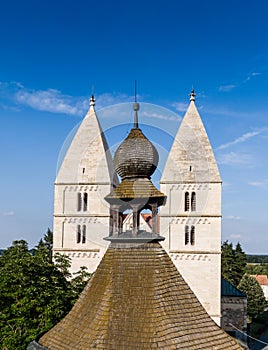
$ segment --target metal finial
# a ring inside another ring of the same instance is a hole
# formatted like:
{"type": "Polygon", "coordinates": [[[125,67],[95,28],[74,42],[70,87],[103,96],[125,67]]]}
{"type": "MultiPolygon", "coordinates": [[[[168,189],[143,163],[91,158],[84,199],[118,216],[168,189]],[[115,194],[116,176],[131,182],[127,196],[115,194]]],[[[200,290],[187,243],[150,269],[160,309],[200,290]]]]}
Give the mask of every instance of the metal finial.
{"type": "Polygon", "coordinates": [[[133,110],[135,111],[134,122],[134,128],[138,128],[138,112],[140,105],[139,107],[139,103],[137,103],[137,94],[136,92],[137,88],[136,84],[136,80],[135,79],[134,88],[134,99],[133,110]]]}
{"type": "Polygon", "coordinates": [[[190,101],[195,101],[195,97],[196,95],[193,88],[192,89],[192,90],[190,94],[189,93],[190,99],[190,101]]]}
{"type": "Polygon", "coordinates": [[[96,101],[93,92],[90,99],[90,107],[94,107],[95,105],[95,101],[96,101]]]}

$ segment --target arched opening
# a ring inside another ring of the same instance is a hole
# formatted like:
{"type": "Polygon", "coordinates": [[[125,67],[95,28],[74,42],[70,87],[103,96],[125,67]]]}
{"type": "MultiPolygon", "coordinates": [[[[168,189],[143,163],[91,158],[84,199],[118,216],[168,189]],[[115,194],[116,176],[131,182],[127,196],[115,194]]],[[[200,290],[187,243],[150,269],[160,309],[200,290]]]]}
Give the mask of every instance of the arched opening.
{"type": "Polygon", "coordinates": [[[187,224],[185,227],[185,245],[188,245],[189,243],[189,227],[187,224]]]}
{"type": "Polygon", "coordinates": [[[190,239],[191,246],[192,245],[196,244],[195,243],[195,226],[191,226],[190,239]]]}
{"type": "Polygon", "coordinates": [[[184,211],[189,211],[190,207],[190,199],[189,192],[185,192],[185,196],[184,207],[184,211]]]}
{"type": "Polygon", "coordinates": [[[77,225],[76,241],[78,243],[82,242],[81,241],[81,225],[77,225]]]}
{"type": "Polygon", "coordinates": [[[196,192],[192,192],[191,195],[191,211],[196,211],[196,192]]]}

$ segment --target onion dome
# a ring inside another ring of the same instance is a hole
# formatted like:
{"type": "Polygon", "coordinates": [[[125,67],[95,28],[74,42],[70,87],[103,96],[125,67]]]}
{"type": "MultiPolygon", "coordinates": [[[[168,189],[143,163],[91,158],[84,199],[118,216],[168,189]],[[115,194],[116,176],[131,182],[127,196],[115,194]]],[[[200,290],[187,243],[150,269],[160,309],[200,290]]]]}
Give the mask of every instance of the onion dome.
{"type": "Polygon", "coordinates": [[[125,140],[121,144],[118,148],[114,156],[114,166],[116,171],[122,179],[128,178],[139,177],[144,177],[149,178],[154,172],[158,164],[159,158],[158,153],[156,149],[152,143],[148,140],[139,128],[133,128],[125,140]]]}
{"type": "Polygon", "coordinates": [[[122,179],[129,178],[149,178],[154,172],[158,164],[159,158],[158,152],[154,146],[146,137],[138,126],[137,112],[139,109],[139,104],[135,102],[133,106],[135,113],[135,119],[134,126],[127,137],[120,145],[115,153],[114,158],[114,166],[116,171],[122,179]]]}

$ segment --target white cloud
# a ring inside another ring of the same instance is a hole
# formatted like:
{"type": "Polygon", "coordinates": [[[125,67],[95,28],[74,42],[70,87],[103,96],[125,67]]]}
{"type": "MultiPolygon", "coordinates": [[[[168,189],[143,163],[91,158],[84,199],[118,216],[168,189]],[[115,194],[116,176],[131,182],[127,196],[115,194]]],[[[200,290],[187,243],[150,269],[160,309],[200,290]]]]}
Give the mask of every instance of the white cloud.
{"type": "Polygon", "coordinates": [[[11,211],[7,212],[2,212],[1,211],[0,216],[14,216],[15,214],[15,212],[14,211],[11,211]]]}
{"type": "Polygon", "coordinates": [[[240,220],[240,217],[238,216],[234,216],[231,215],[224,217],[225,219],[234,220],[240,220]]]}
{"type": "Polygon", "coordinates": [[[254,132],[250,132],[246,133],[239,137],[234,140],[227,143],[223,144],[216,148],[216,150],[220,150],[225,149],[233,145],[244,142],[251,138],[260,134],[262,132],[260,131],[252,131],[254,132]]]}
{"type": "Polygon", "coordinates": [[[153,118],[164,120],[175,121],[181,120],[181,117],[177,116],[179,117],[169,116],[164,114],[153,112],[151,113],[147,112],[143,112],[143,116],[153,118]]]}
{"type": "Polygon", "coordinates": [[[180,102],[175,102],[170,105],[175,108],[177,111],[181,112],[185,112],[187,109],[189,104],[188,103],[180,102]]]}
{"type": "Polygon", "coordinates": [[[229,237],[232,239],[239,239],[243,237],[239,234],[231,234],[229,237]]]}
{"type": "Polygon", "coordinates": [[[254,77],[255,77],[262,74],[258,72],[253,72],[249,74],[248,74],[246,78],[240,82],[231,84],[221,85],[218,87],[218,91],[223,92],[227,92],[231,91],[236,88],[243,84],[248,82],[249,81],[254,77]]]}
{"type": "MultiPolygon", "coordinates": [[[[1,98],[6,103],[2,103],[2,108],[14,108],[14,101],[16,103],[15,108],[22,106],[26,106],[36,110],[54,113],[61,113],[70,115],[83,116],[89,107],[89,97],[82,96],[76,97],[64,94],[60,91],[56,89],[39,90],[29,89],[25,87],[19,82],[0,82],[1,98]],[[10,106],[10,101],[13,105],[10,106]]],[[[103,93],[105,94],[96,95],[96,108],[98,109],[119,103],[133,101],[133,96],[129,96],[121,93],[103,93]]],[[[138,96],[139,100],[143,99],[139,96],[138,96]]]]}
{"type": "Polygon", "coordinates": [[[252,186],[261,188],[266,189],[268,189],[268,179],[264,179],[266,180],[251,182],[247,183],[252,186]]]}
{"type": "Polygon", "coordinates": [[[46,111],[54,113],[60,113],[74,115],[81,115],[84,111],[84,103],[74,102],[73,97],[63,94],[59,91],[54,89],[42,90],[34,90],[20,89],[15,95],[15,101],[20,104],[25,105],[38,110],[42,111],[46,111]]]}
{"type": "Polygon", "coordinates": [[[227,85],[222,85],[218,87],[218,90],[222,92],[228,92],[232,90],[238,86],[234,84],[229,84],[227,85]]]}
{"type": "Polygon", "coordinates": [[[220,155],[217,157],[218,161],[219,164],[228,165],[251,165],[252,163],[252,157],[250,154],[231,152],[229,153],[228,153],[220,155]]]}
{"type": "Polygon", "coordinates": [[[247,82],[252,79],[252,78],[256,76],[261,75],[261,73],[257,72],[253,72],[249,74],[248,75],[244,81],[245,82],[247,82]]]}

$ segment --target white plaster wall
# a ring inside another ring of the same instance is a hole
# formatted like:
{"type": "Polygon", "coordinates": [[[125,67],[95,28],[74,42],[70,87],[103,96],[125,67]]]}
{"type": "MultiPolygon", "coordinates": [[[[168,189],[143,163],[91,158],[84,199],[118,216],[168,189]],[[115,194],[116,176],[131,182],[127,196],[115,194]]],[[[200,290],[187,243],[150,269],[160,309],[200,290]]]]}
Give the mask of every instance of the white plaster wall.
{"type": "Polygon", "coordinates": [[[221,292],[220,287],[221,276],[220,261],[221,257],[220,254],[194,254],[172,253],[170,255],[176,267],[208,313],[217,324],[220,325],[221,307],[221,297],[220,299],[221,292]]]}
{"type": "Polygon", "coordinates": [[[165,184],[161,183],[160,186],[160,191],[167,195],[167,201],[165,206],[161,207],[160,212],[160,216],[167,215],[173,216],[180,215],[197,215],[195,216],[204,215],[214,215],[221,216],[221,183],[204,183],[200,184],[196,183],[192,184],[165,184]],[[185,212],[184,207],[185,192],[189,192],[190,194],[195,191],[196,195],[196,211],[192,212],[191,211],[185,212]]]}

